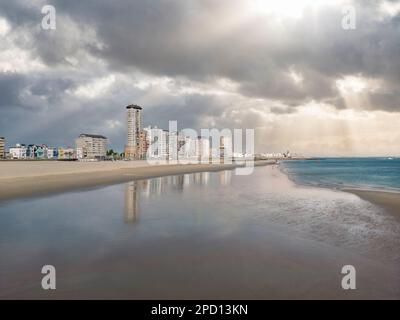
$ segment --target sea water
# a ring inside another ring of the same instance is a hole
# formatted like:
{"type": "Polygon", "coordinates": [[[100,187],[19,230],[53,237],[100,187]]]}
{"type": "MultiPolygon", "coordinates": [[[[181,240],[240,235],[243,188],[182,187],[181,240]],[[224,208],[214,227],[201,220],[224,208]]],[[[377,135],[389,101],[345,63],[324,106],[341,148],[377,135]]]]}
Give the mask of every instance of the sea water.
{"type": "Polygon", "coordinates": [[[299,183],[315,186],[338,188],[347,188],[378,189],[385,190],[400,191],[400,158],[384,157],[374,158],[330,158],[313,160],[295,161],[286,161],[282,162],[282,169],[293,179],[299,183]]]}

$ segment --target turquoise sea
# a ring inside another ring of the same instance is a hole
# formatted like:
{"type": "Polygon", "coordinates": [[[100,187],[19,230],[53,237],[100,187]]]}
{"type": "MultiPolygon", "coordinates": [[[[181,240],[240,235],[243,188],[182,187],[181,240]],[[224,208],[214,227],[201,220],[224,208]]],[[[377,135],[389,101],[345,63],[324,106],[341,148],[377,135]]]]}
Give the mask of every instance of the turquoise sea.
{"type": "Polygon", "coordinates": [[[314,160],[294,161],[286,161],[282,162],[282,169],[297,183],[321,187],[344,188],[350,187],[370,189],[379,189],[396,191],[400,191],[400,158],[380,157],[373,158],[330,158],[314,160]]]}

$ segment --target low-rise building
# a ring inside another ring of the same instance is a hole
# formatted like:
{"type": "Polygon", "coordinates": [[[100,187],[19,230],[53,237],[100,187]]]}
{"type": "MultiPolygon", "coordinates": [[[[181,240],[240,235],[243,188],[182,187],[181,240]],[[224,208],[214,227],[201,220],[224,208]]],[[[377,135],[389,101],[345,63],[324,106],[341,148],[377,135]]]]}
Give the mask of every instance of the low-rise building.
{"type": "Polygon", "coordinates": [[[58,148],[47,148],[47,159],[57,159],[58,157],[58,148]]]}
{"type": "Polygon", "coordinates": [[[58,159],[58,148],[52,148],[45,145],[39,145],[31,144],[27,146],[24,144],[17,144],[14,146],[9,148],[9,157],[12,159],[26,159],[33,160],[58,159]]]}
{"type": "Polygon", "coordinates": [[[23,144],[16,144],[16,146],[10,148],[9,150],[10,158],[15,159],[26,159],[27,149],[27,147],[23,144]]]}
{"type": "Polygon", "coordinates": [[[26,158],[31,159],[44,159],[47,155],[47,147],[44,145],[39,145],[31,144],[27,146],[26,153],[26,158]]]}
{"type": "Polygon", "coordinates": [[[69,148],[71,147],[64,148],[60,147],[57,152],[58,154],[58,159],[61,160],[76,160],[76,153],[74,148],[69,148]]]}

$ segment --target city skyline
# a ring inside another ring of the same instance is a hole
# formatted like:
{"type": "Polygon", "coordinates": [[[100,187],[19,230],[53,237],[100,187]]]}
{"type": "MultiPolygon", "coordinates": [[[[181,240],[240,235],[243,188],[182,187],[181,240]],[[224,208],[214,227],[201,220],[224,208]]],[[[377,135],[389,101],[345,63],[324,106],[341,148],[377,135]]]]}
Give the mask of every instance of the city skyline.
{"type": "Polygon", "coordinates": [[[57,9],[57,29],[44,31],[39,24],[42,18],[40,1],[27,5],[20,1],[0,4],[0,34],[3,38],[0,59],[0,135],[6,137],[8,146],[24,141],[40,142],[50,145],[67,145],[83,132],[98,132],[108,137],[115,149],[123,151],[125,143],[125,115],[119,112],[121,106],[134,102],[146,106],[147,115],[142,127],[150,125],[167,128],[169,120],[177,120],[180,128],[255,128],[256,152],[276,152],[287,149],[311,156],[398,155],[400,95],[398,53],[399,41],[397,20],[399,9],[392,1],[320,1],[313,6],[310,1],[299,1],[289,7],[286,0],[279,4],[268,1],[208,1],[185,3],[178,1],[161,2],[121,1],[119,6],[102,0],[94,5],[89,2],[69,3],[54,0],[48,2],[57,9]],[[356,30],[343,30],[342,25],[344,4],[353,6],[357,16],[356,30]],[[297,41],[306,37],[308,41],[297,41]]]}
{"type": "MultiPolygon", "coordinates": [[[[106,136],[96,133],[82,133],[75,139],[74,147],[52,146],[44,144],[20,143],[7,147],[5,139],[0,137],[0,158],[19,160],[77,160],[82,161],[127,160],[143,160],[192,161],[205,163],[214,159],[249,158],[292,158],[291,152],[267,152],[255,154],[251,146],[254,142],[252,134],[247,133],[243,141],[247,147],[237,141],[242,141],[243,137],[239,138],[230,130],[214,130],[213,134],[207,130],[198,132],[190,128],[178,128],[174,122],[170,123],[168,130],[152,125],[142,127],[141,115],[143,108],[134,104],[126,106],[126,142],[123,153],[119,153],[109,142],[106,136]]],[[[294,158],[304,156],[293,154],[294,158]]]]}

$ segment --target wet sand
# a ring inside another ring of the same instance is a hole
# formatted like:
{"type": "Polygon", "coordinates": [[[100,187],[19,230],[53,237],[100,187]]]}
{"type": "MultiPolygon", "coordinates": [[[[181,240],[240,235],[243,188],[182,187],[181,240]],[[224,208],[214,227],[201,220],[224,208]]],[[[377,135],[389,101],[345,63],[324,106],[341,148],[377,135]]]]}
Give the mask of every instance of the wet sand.
{"type": "MultiPolygon", "coordinates": [[[[343,207],[352,202],[363,207],[364,201],[351,194],[325,189],[312,188],[295,185],[275,166],[256,169],[255,175],[237,178],[238,183],[231,186],[201,188],[195,185],[182,194],[173,189],[166,188],[148,198],[132,196],[133,201],[143,200],[139,205],[141,218],[133,224],[115,224],[111,218],[118,213],[120,198],[113,198],[114,190],[124,190],[116,186],[96,190],[94,194],[100,203],[93,213],[93,198],[87,194],[80,201],[80,211],[64,213],[62,204],[79,200],[79,193],[66,195],[65,202],[60,198],[54,200],[61,208],[59,214],[42,212],[42,206],[29,216],[20,211],[26,229],[9,236],[7,248],[3,247],[3,256],[7,264],[0,285],[0,299],[119,299],[400,299],[400,276],[397,262],[389,264],[362,254],[359,249],[337,244],[331,233],[334,225],[326,218],[333,214],[329,208],[335,208],[341,201],[343,207]],[[57,291],[42,291],[38,285],[41,266],[49,261],[57,267],[57,291]],[[342,267],[349,264],[357,268],[357,290],[346,290],[341,289],[342,267]],[[17,235],[25,237],[28,229],[36,230],[43,215],[47,222],[46,227],[40,226],[40,242],[24,240],[21,246],[17,235]],[[310,233],[295,228],[303,214],[308,224],[319,223],[310,233]],[[309,199],[314,199],[317,204],[332,203],[327,207],[321,206],[310,219],[305,211],[315,208],[309,199]],[[290,215],[290,224],[272,218],[275,207],[279,216],[290,215]],[[325,229],[323,239],[318,240],[309,238],[319,229],[325,229]],[[53,226],[63,226],[58,230],[59,244],[53,237],[53,226]],[[83,222],[89,215],[90,223],[83,222]],[[86,238],[82,234],[94,235],[86,238]],[[47,238],[55,241],[47,243],[47,238]],[[255,194],[261,198],[252,198],[255,194]]],[[[161,174],[166,168],[159,168],[161,174]]]]}
{"type": "MultiPolygon", "coordinates": [[[[121,183],[139,179],[143,179],[171,175],[210,171],[231,170],[242,166],[244,164],[176,164],[150,165],[145,160],[141,161],[94,162],[69,162],[47,161],[8,161],[0,162],[0,201],[13,199],[23,197],[37,196],[68,191],[83,188],[91,188],[99,186],[121,183]]],[[[267,161],[257,161],[254,166],[270,165],[271,163],[267,161]]]]}
{"type": "MultiPolygon", "coordinates": [[[[96,255],[92,253],[78,261],[52,260],[57,267],[57,290],[51,292],[37,289],[38,275],[20,273],[13,280],[20,286],[10,286],[0,294],[0,299],[206,299],[383,299],[400,299],[400,277],[397,270],[380,262],[365,258],[353,252],[299,237],[286,229],[270,225],[267,233],[264,225],[245,225],[228,238],[212,234],[198,235],[178,234],[170,237],[145,243],[132,244],[128,250],[118,248],[96,255]],[[341,286],[343,275],[341,271],[345,264],[355,265],[357,272],[357,290],[343,290],[341,286]]],[[[43,260],[39,259],[31,264],[34,270],[40,270],[43,260]]]]}
{"type": "Polygon", "coordinates": [[[378,191],[372,190],[350,189],[344,189],[343,191],[349,192],[354,194],[360,197],[360,198],[381,206],[385,208],[390,212],[400,218],[400,193],[396,192],[378,191]]]}

